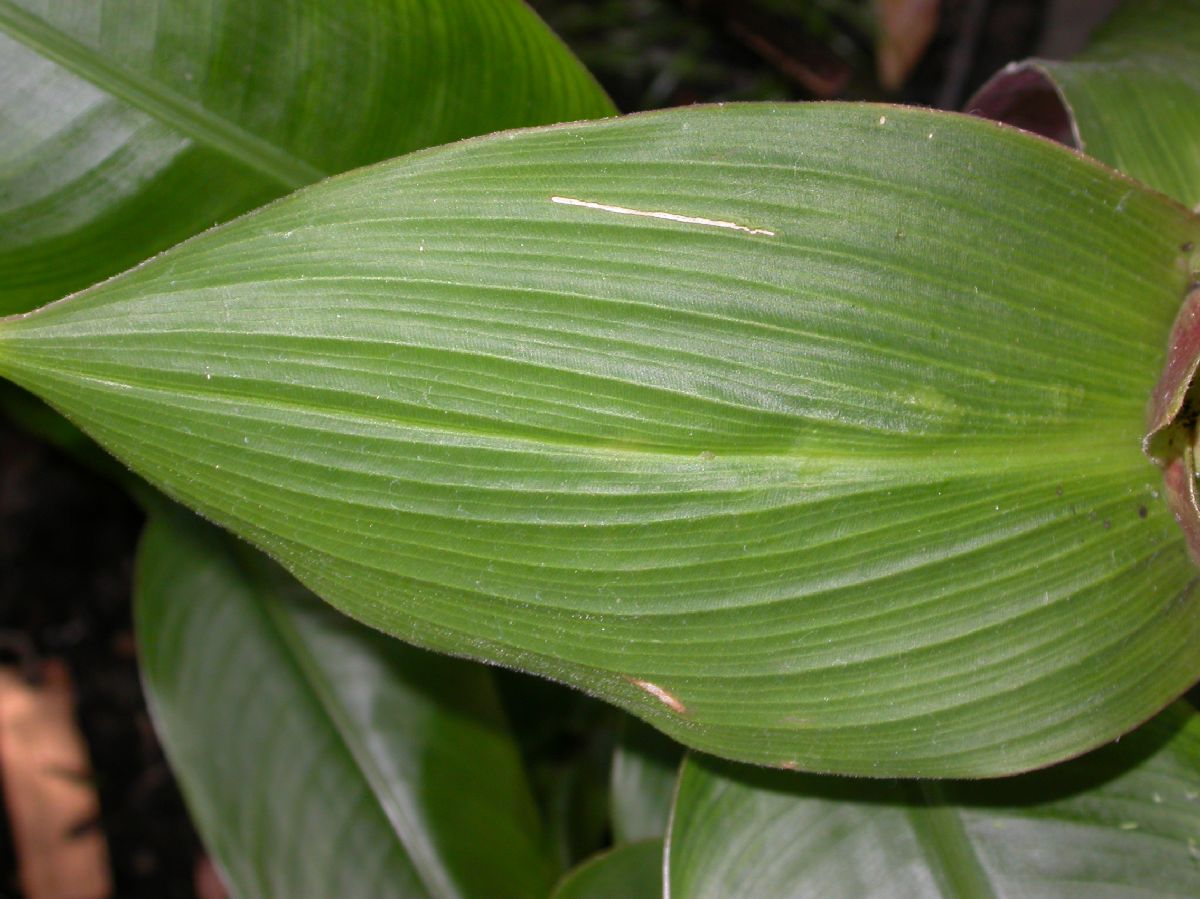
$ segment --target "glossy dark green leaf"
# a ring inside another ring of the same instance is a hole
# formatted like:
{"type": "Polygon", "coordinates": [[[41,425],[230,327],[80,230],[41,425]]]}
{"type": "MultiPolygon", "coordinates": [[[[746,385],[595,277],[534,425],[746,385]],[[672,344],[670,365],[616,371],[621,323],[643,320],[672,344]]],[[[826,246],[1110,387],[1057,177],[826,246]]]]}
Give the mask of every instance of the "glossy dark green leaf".
{"type": "Polygon", "coordinates": [[[657,899],[663,895],[663,842],[660,837],[627,844],[601,853],[569,872],[553,893],[551,899],[657,899]]]}
{"type": "Polygon", "coordinates": [[[993,775],[1049,763],[1113,738],[1170,702],[1200,674],[1196,576],[1142,444],[1144,410],[1200,243],[1200,221],[1180,205],[1058,145],[972,117],[887,107],[825,104],[697,108],[490,136],[332,179],[194,240],[123,276],[27,316],[0,320],[0,371],[57,406],[153,483],[274,555],[326,600],[372,625],[413,642],[547,675],[619,704],[689,745],[747,761],[873,775],[993,775]]]}
{"type": "Polygon", "coordinates": [[[732,896],[912,899],[935,897],[1080,897],[1187,897],[1200,895],[1200,723],[1192,707],[1179,703],[1122,741],[1063,765],[1011,779],[977,782],[873,782],[773,772],[693,755],[684,763],[668,841],[669,899],[725,899],[732,896]]]}
{"type": "Polygon", "coordinates": [[[1128,0],[1094,37],[1088,49],[1070,62],[1035,59],[1009,66],[989,82],[967,105],[968,109],[1044,133],[1082,149],[1089,154],[1190,205],[1200,204],[1200,0],[1128,0]]]}
{"type": "Polygon", "coordinates": [[[626,718],[613,756],[611,772],[611,802],[613,835],[616,842],[621,843],[661,837],[665,834],[679,766],[683,753],[681,745],[636,719],[626,718]]]}
{"type": "Polygon", "coordinates": [[[611,102],[559,41],[520,0],[306,0],[282,4],[268,0],[0,0],[0,314],[23,310],[99,281],[214,224],[321,177],[412,150],[494,130],[611,114],[611,102]]]}
{"type": "Polygon", "coordinates": [[[410,648],[352,622],[322,604],[261,556],[179,509],[160,509],[152,518],[140,554],[137,582],[137,623],[144,682],[154,719],[200,833],[237,897],[342,897],[543,897],[551,885],[555,870],[541,851],[542,835],[529,790],[487,668],[410,648]]]}

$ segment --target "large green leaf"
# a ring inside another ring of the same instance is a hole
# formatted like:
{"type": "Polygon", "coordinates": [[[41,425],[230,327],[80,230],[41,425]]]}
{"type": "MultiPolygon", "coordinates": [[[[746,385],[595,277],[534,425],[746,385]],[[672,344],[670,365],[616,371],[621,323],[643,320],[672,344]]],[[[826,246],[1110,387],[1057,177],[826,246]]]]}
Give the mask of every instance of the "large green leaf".
{"type": "Polygon", "coordinates": [[[869,782],[772,772],[695,756],[685,760],[672,819],[667,864],[670,899],[724,899],[732,896],[915,899],[934,897],[1145,897],[1200,896],[1200,722],[1192,708],[1181,702],[1123,741],[1059,767],[1002,781],[934,783],[869,782]]]}
{"type": "Polygon", "coordinates": [[[1200,204],[1200,0],[1128,0],[1097,34],[1086,51],[1069,62],[1036,59],[1009,66],[990,81],[968,103],[966,108],[1056,137],[1191,205],[1200,204]]]}
{"type": "Polygon", "coordinates": [[[322,604],[260,556],[181,510],[160,509],[152,518],[140,553],[137,598],[138,633],[145,684],[154,719],[203,837],[238,897],[544,897],[555,872],[542,851],[539,821],[487,669],[413,649],[355,624],[322,604]]]}
{"type": "Polygon", "coordinates": [[[203,229],[323,176],[412,150],[504,128],[611,114],[611,104],[588,74],[520,0],[292,0],[140,0],[0,0],[0,313],[24,310],[101,280],[203,229]]]}
{"type": "Polygon", "coordinates": [[[831,104],[700,108],[513,133],[458,144],[330,180],[181,246],[132,272],[33,314],[0,321],[0,372],[49,400],[156,485],[273,554],[315,591],[352,615],[414,643],[546,674],[618,703],[693,747],[769,764],[878,775],[987,775],[1049,763],[1124,732],[1178,695],[1200,672],[1196,575],[1141,445],[1143,412],[1200,242],[1200,221],[1173,202],[1055,144],[972,117],[888,107],[831,104]]]}
{"type": "Polygon", "coordinates": [[[663,895],[663,842],[660,837],[619,846],[601,853],[569,872],[553,893],[551,899],[657,899],[663,895]]]}

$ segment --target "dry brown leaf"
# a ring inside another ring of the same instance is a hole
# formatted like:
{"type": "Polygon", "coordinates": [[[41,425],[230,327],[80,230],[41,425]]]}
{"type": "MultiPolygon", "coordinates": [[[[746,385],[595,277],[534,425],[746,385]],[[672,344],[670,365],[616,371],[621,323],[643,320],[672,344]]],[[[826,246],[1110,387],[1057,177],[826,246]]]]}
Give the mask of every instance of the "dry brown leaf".
{"type": "Polygon", "coordinates": [[[0,667],[0,772],[19,868],[22,887],[26,899],[106,899],[113,894],[105,837],[99,826],[99,802],[92,780],[86,745],[75,721],[73,694],[66,666],[56,659],[44,664],[42,684],[30,685],[16,670],[0,667]]]}
{"type": "Polygon", "coordinates": [[[895,91],[902,87],[928,46],[937,29],[940,10],[940,0],[874,0],[878,29],[876,63],[879,80],[886,90],[895,91]]]}
{"type": "Polygon", "coordinates": [[[193,881],[197,899],[229,899],[229,894],[213,861],[209,857],[205,856],[198,859],[195,865],[193,881]]]}

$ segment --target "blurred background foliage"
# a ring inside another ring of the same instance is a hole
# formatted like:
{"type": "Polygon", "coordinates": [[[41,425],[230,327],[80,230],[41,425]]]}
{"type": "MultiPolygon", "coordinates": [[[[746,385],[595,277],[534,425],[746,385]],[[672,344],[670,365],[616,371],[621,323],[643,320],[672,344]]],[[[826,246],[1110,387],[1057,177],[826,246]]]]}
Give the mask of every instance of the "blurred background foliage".
{"type": "Polygon", "coordinates": [[[567,42],[604,85],[620,109],[626,112],[701,102],[822,99],[877,100],[956,109],[984,80],[1006,63],[1030,55],[1069,56],[1083,46],[1091,30],[1116,6],[1111,0],[727,0],[534,0],[531,4],[567,42]]]}

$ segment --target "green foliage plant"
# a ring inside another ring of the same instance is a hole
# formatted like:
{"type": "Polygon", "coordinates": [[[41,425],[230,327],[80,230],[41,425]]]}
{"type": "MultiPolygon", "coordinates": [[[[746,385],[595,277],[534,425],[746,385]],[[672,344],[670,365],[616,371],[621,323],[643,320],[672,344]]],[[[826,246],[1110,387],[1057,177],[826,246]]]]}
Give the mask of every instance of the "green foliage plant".
{"type": "Polygon", "coordinates": [[[551,32],[516,0],[94,3],[0,0],[0,311],[0,375],[64,415],[38,419],[54,440],[83,447],[77,428],[114,456],[151,518],[137,564],[136,618],[147,697],[200,832],[237,896],[984,896],[1200,893],[1200,723],[1179,697],[1200,676],[1193,376],[1198,365],[1200,4],[1131,2],[1077,62],[1020,64],[1001,73],[970,105],[1073,141],[1077,150],[981,117],[879,104],[729,104],[616,117],[608,97],[551,32]],[[582,723],[563,751],[563,735],[535,707],[550,701],[582,723]],[[478,663],[577,687],[569,694],[478,663]]]}

